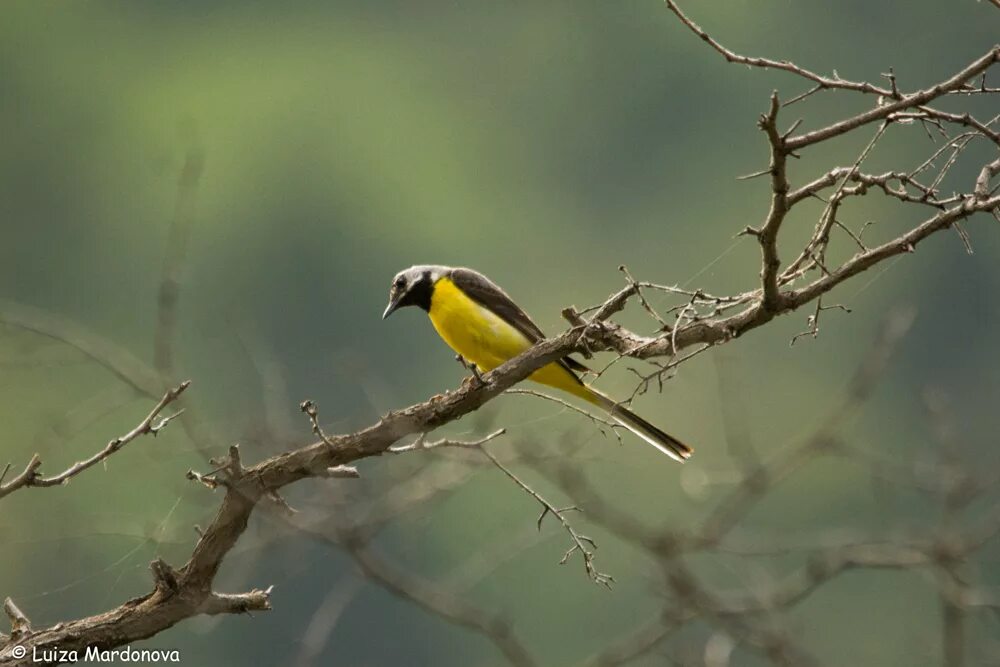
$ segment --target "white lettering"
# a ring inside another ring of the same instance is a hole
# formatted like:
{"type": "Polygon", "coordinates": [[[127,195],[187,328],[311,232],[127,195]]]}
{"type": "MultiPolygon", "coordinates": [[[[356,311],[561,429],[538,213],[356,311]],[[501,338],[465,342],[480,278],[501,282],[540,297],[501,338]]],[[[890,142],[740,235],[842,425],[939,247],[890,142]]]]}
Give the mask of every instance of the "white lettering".
{"type": "MultiPolygon", "coordinates": [[[[164,662],[180,663],[180,654],[178,650],[154,649],[134,649],[128,646],[118,649],[107,649],[101,650],[91,645],[86,650],[84,657],[84,662],[145,662],[149,663],[164,662]]],[[[73,658],[74,662],[78,658],[73,658]]]]}
{"type": "Polygon", "coordinates": [[[66,650],[55,648],[40,648],[36,646],[32,648],[32,662],[56,663],[77,662],[79,658],[77,650],[66,650]]]}

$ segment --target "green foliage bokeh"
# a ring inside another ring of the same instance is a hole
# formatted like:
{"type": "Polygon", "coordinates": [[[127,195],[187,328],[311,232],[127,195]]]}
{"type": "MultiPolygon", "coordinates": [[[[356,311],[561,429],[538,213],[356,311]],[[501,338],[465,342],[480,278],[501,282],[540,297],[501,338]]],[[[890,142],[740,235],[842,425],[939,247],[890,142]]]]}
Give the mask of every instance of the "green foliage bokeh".
{"type": "MultiPolygon", "coordinates": [[[[177,374],[195,380],[188,398],[218,437],[215,448],[240,440],[251,461],[310,438],[296,401],[314,398],[331,432],[365,425],[382,413],[455,385],[462,373],[420,313],[410,311],[379,320],[392,273],[413,263],[462,264],[482,270],[504,286],[550,333],[561,329],[560,308],[598,302],[622,285],[619,263],[643,279],[728,292],[752,288],[758,269],[757,248],[732,236],[766,212],[766,184],[734,178],[764,166],[764,142],[754,123],[773,87],[790,97],[804,88],[795,78],[726,64],[655,2],[454,3],[6,2],[0,24],[0,298],[57,313],[151,361],[161,269],[183,161],[192,149],[205,155],[183,273],[176,344],[177,374]],[[253,351],[261,348],[283,371],[289,403],[278,407],[290,429],[279,443],[261,437],[262,390],[253,351]]],[[[995,350],[999,245],[995,225],[985,218],[969,224],[976,255],[947,233],[899,261],[849,283],[835,293],[854,313],[827,312],[819,339],[787,345],[805,321],[798,312],[687,366],[659,392],[638,399],[639,411],[697,445],[696,465],[713,472],[727,467],[719,383],[737,385],[749,432],[763,454],[773,454],[822,419],[869,347],[885,314],[899,305],[914,306],[919,316],[877,393],[847,431],[855,442],[889,456],[933,458],[935,443],[920,397],[928,385],[948,396],[965,457],[994,466],[1000,367],[995,350]]],[[[173,425],[155,440],[143,441],[60,489],[23,491],[0,501],[1,585],[40,625],[99,611],[149,589],[146,564],[155,554],[180,564],[219,497],[182,479],[184,471],[204,464],[183,430],[173,425]]],[[[904,88],[928,84],[985,51],[996,37],[996,12],[977,2],[767,2],[688,3],[690,14],[737,52],[791,59],[821,72],[874,80],[892,64],[904,88]]],[[[150,405],[71,346],[7,325],[0,330],[0,462],[22,463],[39,450],[49,473],[88,454],[135,423],[150,405]]],[[[601,564],[621,581],[613,594],[588,584],[576,566],[556,567],[563,541],[554,532],[474,586],[469,598],[506,614],[545,664],[572,664],[656,613],[643,555],[596,528],[601,564]]],[[[187,622],[151,640],[151,645],[180,648],[189,664],[286,664],[325,591],[355,573],[348,558],[325,546],[293,539],[265,545],[259,559],[234,552],[220,584],[275,587],[275,612],[257,617],[187,622]]],[[[936,665],[938,622],[934,596],[917,575],[847,575],[798,607],[791,621],[829,664],[936,665]]],[[[680,525],[706,511],[710,500],[684,492],[683,472],[634,440],[621,449],[572,415],[513,396],[487,408],[516,441],[545,445],[570,438],[579,447],[581,468],[617,503],[651,522],[680,525]]],[[[505,480],[485,471],[453,497],[400,518],[378,543],[391,559],[428,577],[442,577],[513,526],[531,526],[536,508],[505,480]]],[[[322,655],[332,664],[498,664],[491,645],[369,585],[351,605],[322,655]]],[[[750,514],[745,529],[777,532],[855,526],[877,533],[892,526],[921,527],[926,507],[880,508],[867,477],[841,460],[811,468],[750,514]]],[[[797,183],[856,155],[867,135],[829,145],[792,166],[797,183]]],[[[879,221],[871,233],[886,238],[914,220],[908,211],[871,196],[850,222],[879,221]]],[[[872,159],[879,165],[916,164],[933,149],[916,127],[872,159]]],[[[859,107],[857,99],[827,95],[787,114],[813,125],[859,107]]],[[[722,557],[697,564],[723,586],[750,586],[722,557]]],[[[370,496],[380,493],[381,462],[361,464],[370,496]]],[[[603,386],[621,394],[633,378],[622,366],[603,386]]],[[[650,325],[638,309],[622,319],[648,333],[650,325]]],[[[800,239],[810,221],[803,217],[786,234],[800,239]]],[[[477,433],[474,417],[451,430],[477,433]]],[[[308,504],[312,482],[294,494],[308,504]]],[[[245,537],[248,551],[266,522],[245,537]]]]}

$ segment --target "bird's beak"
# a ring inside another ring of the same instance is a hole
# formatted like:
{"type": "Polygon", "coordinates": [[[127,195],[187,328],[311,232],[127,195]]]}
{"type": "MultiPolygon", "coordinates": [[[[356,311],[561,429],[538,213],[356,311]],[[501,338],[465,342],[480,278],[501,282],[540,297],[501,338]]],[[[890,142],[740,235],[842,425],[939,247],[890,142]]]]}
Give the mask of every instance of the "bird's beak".
{"type": "Polygon", "coordinates": [[[399,306],[402,296],[402,294],[398,294],[396,295],[392,295],[388,304],[383,313],[382,318],[384,320],[396,310],[399,306]]]}

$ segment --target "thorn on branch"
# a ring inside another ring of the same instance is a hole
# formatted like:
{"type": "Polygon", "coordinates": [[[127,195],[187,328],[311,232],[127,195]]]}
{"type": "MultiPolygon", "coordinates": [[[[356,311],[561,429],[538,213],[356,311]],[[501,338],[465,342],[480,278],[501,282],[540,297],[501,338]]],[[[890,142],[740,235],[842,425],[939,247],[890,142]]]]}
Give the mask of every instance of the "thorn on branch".
{"type": "Polygon", "coordinates": [[[154,424],[151,424],[148,430],[154,437],[173,420],[182,415],[185,411],[185,409],[181,409],[174,414],[160,418],[160,420],[154,424]]]}
{"type": "MultiPolygon", "coordinates": [[[[161,400],[157,407],[143,423],[143,427],[140,430],[140,434],[150,433],[155,436],[170,422],[183,414],[185,410],[182,409],[171,415],[160,418],[156,423],[152,422],[162,409],[171,403],[177,400],[180,396],[191,384],[191,380],[185,380],[176,387],[167,391],[161,400]]],[[[124,438],[116,438],[118,448],[122,445],[124,438]]]]}
{"type": "Polygon", "coordinates": [[[187,479],[199,482],[214,490],[220,485],[228,486],[238,481],[243,477],[245,472],[240,459],[239,444],[230,445],[228,456],[221,458],[211,458],[208,463],[216,467],[207,473],[202,474],[190,469],[186,474],[187,479]],[[220,478],[220,474],[225,475],[220,478]]]}
{"type": "Polygon", "coordinates": [[[193,470],[194,469],[189,469],[185,475],[188,480],[196,481],[204,485],[210,489],[215,490],[219,485],[221,481],[213,476],[218,470],[203,474],[193,470]]]}
{"type": "Polygon", "coordinates": [[[297,510],[292,507],[276,490],[269,490],[264,496],[272,503],[286,516],[292,516],[297,514],[297,510]]]}
{"type": "MultiPolygon", "coordinates": [[[[660,324],[661,330],[670,326],[651,305],[644,296],[640,288],[640,284],[632,275],[625,265],[620,265],[619,269],[625,276],[628,282],[629,294],[635,294],[644,310],[655,320],[660,324]]],[[[624,299],[621,304],[624,306],[624,299]]]]}
{"type": "Polygon", "coordinates": [[[821,83],[820,82],[806,91],[797,95],[782,103],[782,107],[788,107],[811,96],[816,93],[829,87],[821,83]]]}
{"type": "Polygon", "coordinates": [[[883,73],[880,75],[889,81],[891,94],[890,97],[896,100],[901,99],[901,94],[897,86],[897,80],[893,68],[890,66],[888,73],[883,73]]]}
{"type": "Polygon", "coordinates": [[[818,337],[820,315],[823,311],[837,309],[849,314],[852,312],[851,309],[841,304],[836,304],[829,306],[823,306],[822,297],[817,299],[814,312],[807,317],[807,329],[793,336],[790,342],[790,346],[793,346],[799,338],[806,336],[810,336],[814,339],[818,337]]]}
{"type": "MultiPolygon", "coordinates": [[[[781,136],[782,141],[788,139],[795,131],[800,126],[804,119],[799,117],[781,136]]],[[[798,157],[797,155],[794,157],[798,157]]]]}
{"type": "Polygon", "coordinates": [[[540,532],[543,521],[546,516],[551,513],[555,514],[558,518],[563,513],[570,511],[582,512],[578,506],[570,506],[554,510],[547,505],[544,505],[542,511],[537,520],[537,528],[540,532]]]}
{"type": "Polygon", "coordinates": [[[313,401],[308,399],[300,402],[300,410],[307,415],[311,423],[313,433],[323,441],[329,448],[334,449],[336,445],[325,433],[321,427],[318,420],[318,413],[316,405],[313,401]]]}
{"type": "Polygon", "coordinates": [[[755,172],[737,177],[736,180],[741,181],[749,180],[770,174],[772,170],[770,168],[766,168],[755,172]]]}
{"type": "Polygon", "coordinates": [[[214,491],[219,485],[228,485],[230,481],[238,480],[243,474],[243,469],[240,462],[238,445],[232,445],[230,449],[230,456],[220,459],[213,458],[208,461],[216,467],[206,473],[200,473],[190,469],[186,474],[186,478],[193,481],[198,481],[214,491]],[[226,477],[220,478],[218,473],[227,473],[226,477]]]}
{"type": "Polygon", "coordinates": [[[969,235],[962,224],[956,221],[953,226],[963,243],[968,256],[974,254],[974,252],[969,235]]]}
{"type": "Polygon", "coordinates": [[[27,616],[20,610],[10,597],[7,597],[4,602],[4,610],[10,621],[11,627],[10,639],[14,641],[17,641],[32,633],[32,628],[31,623],[27,616]]]}

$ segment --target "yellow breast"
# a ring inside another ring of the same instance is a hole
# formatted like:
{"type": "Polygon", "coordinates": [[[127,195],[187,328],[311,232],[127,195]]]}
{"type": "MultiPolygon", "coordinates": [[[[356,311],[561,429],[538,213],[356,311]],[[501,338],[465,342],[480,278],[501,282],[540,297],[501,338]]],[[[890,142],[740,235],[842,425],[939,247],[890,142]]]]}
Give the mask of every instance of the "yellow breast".
{"type": "MultiPolygon", "coordinates": [[[[475,364],[480,371],[488,372],[531,347],[529,339],[514,327],[466,295],[446,276],[435,284],[428,313],[433,325],[443,340],[467,361],[475,364]]],[[[575,375],[562,365],[551,363],[532,373],[530,379],[545,385],[558,388],[591,402],[595,401],[595,395],[575,375]]]]}
{"type": "Polygon", "coordinates": [[[467,296],[446,276],[435,284],[428,314],[438,334],[453,350],[485,372],[498,366],[529,348],[531,343],[522,333],[499,317],[467,296]]]}

